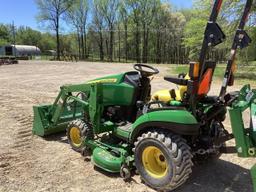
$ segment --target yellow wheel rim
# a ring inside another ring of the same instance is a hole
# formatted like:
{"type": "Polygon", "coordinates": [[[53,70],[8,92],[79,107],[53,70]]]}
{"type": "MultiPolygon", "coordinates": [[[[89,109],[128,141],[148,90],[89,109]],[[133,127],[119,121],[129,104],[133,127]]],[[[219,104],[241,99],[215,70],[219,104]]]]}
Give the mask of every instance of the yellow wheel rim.
{"type": "Polygon", "coordinates": [[[80,146],[82,142],[82,140],[80,134],[80,129],[76,127],[72,127],[70,130],[70,138],[73,145],[77,147],[81,147],[80,146]]]}
{"type": "Polygon", "coordinates": [[[153,177],[158,179],[163,177],[166,176],[168,169],[168,165],[166,159],[164,155],[160,149],[154,146],[150,146],[146,148],[145,148],[142,154],[142,162],[145,169],[149,175],[153,177]]]}

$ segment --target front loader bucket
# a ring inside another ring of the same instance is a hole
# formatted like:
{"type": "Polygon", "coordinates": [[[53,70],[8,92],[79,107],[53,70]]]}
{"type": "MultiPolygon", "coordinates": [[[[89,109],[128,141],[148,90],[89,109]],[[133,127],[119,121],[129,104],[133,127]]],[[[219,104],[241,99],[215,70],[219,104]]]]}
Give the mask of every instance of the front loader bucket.
{"type": "Polygon", "coordinates": [[[33,134],[41,136],[44,136],[49,135],[55,133],[61,132],[65,130],[67,125],[67,122],[59,123],[56,125],[55,126],[52,122],[51,124],[51,119],[50,110],[52,109],[52,105],[40,105],[38,106],[33,106],[34,115],[33,128],[32,130],[33,134]]]}

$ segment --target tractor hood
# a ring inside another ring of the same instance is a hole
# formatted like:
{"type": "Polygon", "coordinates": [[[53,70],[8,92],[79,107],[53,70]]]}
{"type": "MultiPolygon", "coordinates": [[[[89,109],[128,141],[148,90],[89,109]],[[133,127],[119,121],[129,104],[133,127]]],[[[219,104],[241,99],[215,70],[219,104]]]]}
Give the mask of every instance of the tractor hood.
{"type": "Polygon", "coordinates": [[[99,78],[94,79],[87,82],[86,82],[87,84],[98,83],[106,83],[110,84],[108,83],[113,84],[111,83],[116,84],[117,84],[121,83],[125,75],[125,73],[119,73],[121,74],[112,75],[99,78]]]}

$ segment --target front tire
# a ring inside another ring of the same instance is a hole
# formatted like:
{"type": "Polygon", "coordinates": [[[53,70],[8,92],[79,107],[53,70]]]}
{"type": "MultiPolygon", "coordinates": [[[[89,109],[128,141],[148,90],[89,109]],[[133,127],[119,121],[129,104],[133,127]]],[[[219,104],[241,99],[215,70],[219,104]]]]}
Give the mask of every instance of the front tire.
{"type": "Polygon", "coordinates": [[[161,133],[157,131],[144,133],[140,136],[135,143],[135,150],[134,148],[135,156],[135,163],[137,170],[141,177],[143,181],[151,187],[157,190],[164,191],[168,190],[173,190],[183,184],[188,179],[190,174],[192,171],[193,162],[192,164],[192,155],[190,151],[190,147],[186,144],[185,140],[178,136],[177,135],[161,133]]]}
{"type": "Polygon", "coordinates": [[[84,148],[83,142],[86,136],[86,133],[88,129],[88,127],[85,122],[79,119],[78,119],[69,123],[69,124],[66,131],[67,136],[69,144],[71,145],[72,149],[78,152],[83,152],[84,148]]]}

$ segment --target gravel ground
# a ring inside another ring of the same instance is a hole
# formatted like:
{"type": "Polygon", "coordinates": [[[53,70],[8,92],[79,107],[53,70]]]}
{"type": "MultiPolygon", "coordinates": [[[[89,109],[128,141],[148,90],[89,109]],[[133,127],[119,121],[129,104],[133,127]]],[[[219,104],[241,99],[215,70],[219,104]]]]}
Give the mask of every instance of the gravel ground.
{"type": "MultiPolygon", "coordinates": [[[[132,64],[93,63],[85,62],[72,63],[66,62],[22,61],[17,65],[8,65],[0,67],[0,176],[0,191],[4,192],[9,191],[84,191],[92,192],[95,191],[127,192],[132,191],[144,192],[153,190],[141,183],[139,176],[134,176],[131,182],[127,183],[122,180],[118,175],[109,174],[102,171],[96,170],[90,162],[85,161],[81,155],[71,150],[64,133],[44,138],[31,135],[33,117],[32,106],[44,103],[52,103],[56,96],[61,85],[79,83],[101,76],[111,74],[132,70],[132,64]]],[[[225,191],[248,192],[252,191],[252,187],[249,169],[256,161],[256,159],[245,159],[239,158],[235,155],[224,155],[217,161],[208,163],[194,168],[192,176],[187,183],[176,191],[181,192],[220,192],[225,191]]],[[[163,75],[165,75],[167,70],[167,66],[159,65],[158,67],[161,73],[155,77],[152,83],[154,91],[164,88],[172,88],[171,84],[163,80],[163,75]]],[[[212,93],[219,91],[221,81],[216,81],[213,85],[212,93]]],[[[235,90],[240,88],[240,85],[236,85],[231,89],[235,90]]],[[[230,129],[229,121],[224,123],[230,129]]],[[[234,144],[234,141],[230,141],[229,144],[234,144]]]]}

